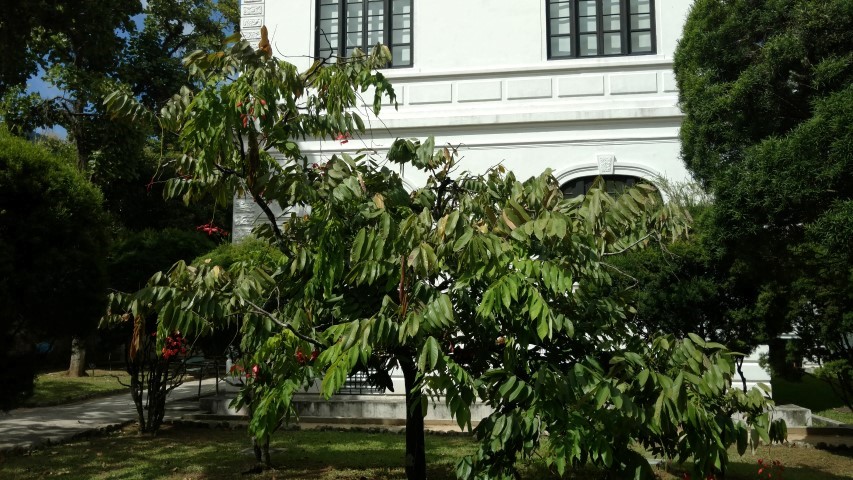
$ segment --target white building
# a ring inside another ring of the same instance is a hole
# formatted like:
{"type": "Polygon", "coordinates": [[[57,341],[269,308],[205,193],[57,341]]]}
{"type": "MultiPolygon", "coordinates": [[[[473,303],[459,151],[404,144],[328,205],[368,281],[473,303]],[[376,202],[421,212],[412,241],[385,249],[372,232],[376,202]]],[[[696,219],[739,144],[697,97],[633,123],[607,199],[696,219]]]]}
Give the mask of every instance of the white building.
{"type": "MultiPolygon", "coordinates": [[[[332,153],[369,147],[381,152],[396,138],[423,138],[434,134],[437,144],[459,145],[465,170],[480,171],[501,162],[523,179],[551,168],[568,190],[581,191],[587,181],[602,173],[622,182],[631,178],[685,180],[688,175],[679,156],[678,130],[682,115],[677,105],[677,91],[672,68],[673,53],[690,3],[686,0],[242,0],[243,35],[251,41],[259,40],[261,24],[268,28],[274,54],[305,70],[318,55],[345,54],[353,48],[380,42],[390,44],[395,65],[383,72],[396,89],[399,107],[386,106],[366,134],[343,145],[333,142],[303,142],[303,152],[313,161],[321,161],[332,153]]],[[[235,212],[235,232],[238,237],[248,231],[257,214],[249,205],[238,203],[235,212]]],[[[414,171],[402,171],[403,178],[414,186],[421,182],[414,171]]]]}
{"type": "MultiPolygon", "coordinates": [[[[390,45],[394,65],[383,72],[394,86],[400,108],[384,107],[378,119],[372,119],[367,133],[342,145],[337,142],[303,141],[302,149],[312,162],[321,162],[333,153],[371,147],[382,154],[395,138],[436,136],[436,144],[458,145],[464,170],[481,171],[501,162],[523,180],[550,167],[567,191],[580,193],[596,175],[608,176],[615,183],[664,177],[677,182],[689,178],[679,154],[678,132],[682,117],[672,65],[673,55],[691,1],[679,0],[242,0],[242,32],[249,41],[258,42],[262,24],[267,26],[274,54],[305,70],[317,56],[345,55],[354,48],[381,42],[390,45]]],[[[258,214],[249,201],[235,202],[234,231],[237,238],[247,233],[258,214]]],[[[744,365],[749,380],[769,381],[769,376],[754,364],[744,365]]],[[[412,169],[400,173],[411,186],[423,182],[412,169]]]]}

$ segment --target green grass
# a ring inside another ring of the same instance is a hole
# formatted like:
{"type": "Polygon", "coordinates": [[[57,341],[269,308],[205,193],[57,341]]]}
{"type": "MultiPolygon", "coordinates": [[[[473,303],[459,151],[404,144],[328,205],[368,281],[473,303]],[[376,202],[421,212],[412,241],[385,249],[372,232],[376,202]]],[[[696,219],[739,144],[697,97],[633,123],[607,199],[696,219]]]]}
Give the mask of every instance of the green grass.
{"type": "MultiPolygon", "coordinates": [[[[251,476],[240,476],[255,465],[246,431],[166,425],[156,437],[139,436],[133,428],[20,455],[0,458],[0,479],[37,479],[50,478],[73,479],[223,479],[242,478],[264,480],[279,478],[333,480],[356,480],[364,478],[376,480],[405,478],[403,464],[405,436],[400,434],[321,430],[285,431],[275,435],[272,441],[274,470],[251,476]]],[[[853,457],[847,454],[811,449],[774,446],[761,448],[755,455],[733,456],[729,480],[755,480],[758,458],[782,461],[786,468],[785,480],[834,480],[853,478],[853,457]]],[[[454,466],[460,456],[473,452],[475,445],[470,437],[455,435],[427,435],[428,478],[435,480],[454,479],[454,466]]],[[[554,478],[541,464],[535,463],[524,468],[524,479],[554,478]]],[[[681,479],[683,469],[674,466],[670,473],[659,471],[663,480],[681,479]]],[[[584,471],[568,476],[574,479],[594,479],[602,477],[593,471],[584,471]]]]}
{"type": "Polygon", "coordinates": [[[118,378],[127,383],[129,377],[127,373],[123,371],[94,370],[94,376],[92,370],[88,370],[89,377],[68,377],[65,371],[41,374],[37,376],[33,395],[25,402],[24,407],[45,407],[70,403],[81,400],[127,391],[127,387],[123,386],[119,383],[118,378]]]}
{"type": "Polygon", "coordinates": [[[816,411],[812,412],[818,415],[825,417],[848,424],[853,425],[853,412],[851,412],[849,408],[841,407],[841,408],[816,411]]]}
{"type": "Polygon", "coordinates": [[[777,378],[772,379],[772,386],[773,398],[777,405],[794,404],[811,409],[815,414],[846,423],[853,424],[853,413],[833,391],[829,385],[810,374],[804,374],[800,381],[794,381],[777,378]]]}

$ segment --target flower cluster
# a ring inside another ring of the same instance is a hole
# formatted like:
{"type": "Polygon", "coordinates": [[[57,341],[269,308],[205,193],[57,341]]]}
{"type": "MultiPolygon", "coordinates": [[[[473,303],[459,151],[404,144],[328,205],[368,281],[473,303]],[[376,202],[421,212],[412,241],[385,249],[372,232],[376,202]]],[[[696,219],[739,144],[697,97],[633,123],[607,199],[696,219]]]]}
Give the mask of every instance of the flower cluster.
{"type": "Polygon", "coordinates": [[[311,352],[310,358],[306,355],[300,350],[297,350],[295,355],[297,362],[301,365],[307,365],[305,364],[315,361],[319,354],[319,351],[315,349],[311,352]]]}
{"type": "Polygon", "coordinates": [[[784,467],[780,460],[774,460],[766,463],[763,459],[758,459],[757,463],[759,467],[758,472],[758,478],[763,480],[766,479],[782,479],[783,477],[784,467]]]}
{"type": "MultiPolygon", "coordinates": [[[[249,101],[243,102],[236,102],[236,109],[246,110],[245,112],[240,114],[240,116],[243,128],[247,128],[248,124],[256,118],[255,113],[255,109],[253,105],[251,105],[249,101]]],[[[264,99],[259,99],[258,103],[259,102],[262,107],[266,107],[267,103],[264,99]]],[[[265,115],[260,115],[260,119],[265,119],[265,115]]]]}
{"type": "Polygon", "coordinates": [[[335,139],[341,143],[341,145],[348,143],[349,139],[352,138],[349,132],[344,132],[338,134],[335,139]]]}
{"type": "Polygon", "coordinates": [[[197,231],[201,231],[205,233],[209,236],[218,235],[224,236],[228,236],[229,232],[217,226],[213,222],[209,222],[209,223],[197,226],[196,229],[197,231]]]}
{"type": "Polygon", "coordinates": [[[244,376],[248,380],[253,378],[258,379],[261,374],[261,369],[258,364],[254,364],[248,372],[241,364],[235,364],[230,367],[229,374],[236,376],[244,376]]]}
{"type": "Polygon", "coordinates": [[[168,360],[179,355],[185,355],[187,351],[186,347],[187,341],[178,331],[165,338],[165,344],[162,350],[162,355],[165,360],[168,360]]]}

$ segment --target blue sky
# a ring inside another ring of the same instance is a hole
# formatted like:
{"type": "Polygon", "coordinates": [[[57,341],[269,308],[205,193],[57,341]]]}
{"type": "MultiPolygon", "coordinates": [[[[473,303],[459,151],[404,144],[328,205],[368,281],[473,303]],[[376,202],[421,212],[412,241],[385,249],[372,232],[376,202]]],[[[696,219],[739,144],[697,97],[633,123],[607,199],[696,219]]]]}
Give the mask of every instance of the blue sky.
{"type": "MultiPolygon", "coordinates": [[[[62,94],[61,90],[52,84],[43,80],[44,72],[40,67],[39,71],[27,81],[27,93],[35,92],[38,93],[44,98],[51,98],[62,94]]],[[[57,125],[52,128],[44,129],[38,129],[38,133],[48,134],[52,133],[63,139],[67,137],[67,132],[65,128],[57,125]]]]}

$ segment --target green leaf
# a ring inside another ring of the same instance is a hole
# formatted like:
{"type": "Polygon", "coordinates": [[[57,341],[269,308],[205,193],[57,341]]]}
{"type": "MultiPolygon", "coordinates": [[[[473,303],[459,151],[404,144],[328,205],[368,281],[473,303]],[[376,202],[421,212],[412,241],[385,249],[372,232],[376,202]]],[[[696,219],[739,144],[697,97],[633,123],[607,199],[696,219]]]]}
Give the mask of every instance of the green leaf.
{"type": "Polygon", "coordinates": [[[434,370],[439,359],[439,346],[438,341],[433,337],[431,336],[427,338],[425,345],[425,349],[428,350],[429,356],[429,362],[430,370],[434,370]]]}
{"type": "Polygon", "coordinates": [[[358,262],[361,257],[362,247],[363,247],[366,235],[366,231],[363,227],[355,237],[352,249],[351,250],[351,261],[355,263],[358,262]]]}
{"type": "Polygon", "coordinates": [[[465,230],[459,238],[454,242],[453,246],[453,250],[457,252],[463,249],[468,243],[471,239],[473,235],[473,231],[470,227],[466,227],[465,230]]]}
{"type": "Polygon", "coordinates": [[[703,348],[707,345],[706,344],[705,340],[693,333],[688,333],[689,338],[697,345],[703,348]]]}
{"type": "Polygon", "coordinates": [[[537,324],[537,334],[540,340],[544,340],[548,336],[549,332],[549,323],[547,318],[540,318],[537,324]]]}
{"type": "Polygon", "coordinates": [[[595,397],[596,405],[599,408],[603,407],[610,397],[610,392],[609,385],[605,384],[601,384],[597,392],[595,397]]]}
{"type": "Polygon", "coordinates": [[[643,387],[646,383],[648,379],[649,375],[649,370],[645,369],[644,369],[638,374],[637,379],[640,386],[641,387],[643,387]]]}
{"type": "Polygon", "coordinates": [[[516,385],[518,381],[517,376],[510,376],[502,385],[499,389],[499,393],[501,397],[507,397],[509,393],[513,390],[516,385]]]}
{"type": "Polygon", "coordinates": [[[736,440],[737,444],[737,448],[738,454],[742,456],[746,452],[748,445],[748,430],[746,426],[742,422],[738,422],[735,426],[737,439],[736,440]]]}

